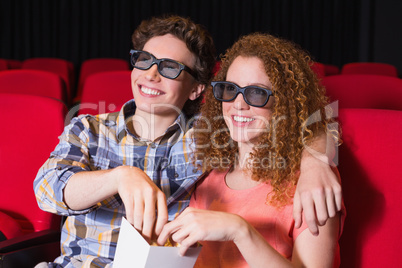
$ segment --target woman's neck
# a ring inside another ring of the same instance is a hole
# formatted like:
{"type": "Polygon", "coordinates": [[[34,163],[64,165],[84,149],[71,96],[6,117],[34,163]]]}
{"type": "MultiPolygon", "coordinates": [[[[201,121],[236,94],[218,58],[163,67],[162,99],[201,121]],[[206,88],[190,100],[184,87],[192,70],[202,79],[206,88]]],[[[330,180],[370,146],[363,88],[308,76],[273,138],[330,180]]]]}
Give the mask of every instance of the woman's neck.
{"type": "Polygon", "coordinates": [[[249,143],[238,142],[238,162],[236,166],[242,169],[246,168],[248,159],[249,159],[250,155],[253,150],[253,144],[249,143]]]}
{"type": "Polygon", "coordinates": [[[252,173],[250,169],[248,169],[248,160],[251,153],[253,149],[253,145],[249,143],[238,143],[238,161],[230,172],[226,176],[225,180],[228,187],[235,190],[242,190],[251,188],[256,186],[261,183],[252,179],[252,173]]]}

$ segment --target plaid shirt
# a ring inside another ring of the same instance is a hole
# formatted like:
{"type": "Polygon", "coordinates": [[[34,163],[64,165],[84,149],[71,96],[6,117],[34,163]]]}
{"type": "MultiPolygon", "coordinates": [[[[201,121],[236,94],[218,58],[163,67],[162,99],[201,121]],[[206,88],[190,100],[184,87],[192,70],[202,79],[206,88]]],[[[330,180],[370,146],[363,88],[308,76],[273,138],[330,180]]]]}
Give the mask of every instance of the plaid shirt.
{"type": "Polygon", "coordinates": [[[136,109],[133,99],[125,104],[119,113],[104,114],[96,116],[87,115],[74,118],[61,135],[59,143],[50,157],[40,169],[34,183],[36,198],[41,209],[53,213],[68,216],[62,230],[61,243],[61,254],[50,267],[109,267],[113,262],[122,217],[125,216],[125,208],[119,195],[112,196],[90,208],[80,211],[75,211],[68,208],[63,199],[63,190],[70,177],[78,172],[110,169],[123,165],[140,167],[160,188],[166,195],[169,215],[169,220],[173,220],[182,210],[188,206],[193,187],[201,173],[193,167],[188,156],[192,149],[192,139],[186,137],[187,129],[186,121],[181,114],[157,142],[152,142],[139,138],[134,133],[131,119],[136,109]]]}

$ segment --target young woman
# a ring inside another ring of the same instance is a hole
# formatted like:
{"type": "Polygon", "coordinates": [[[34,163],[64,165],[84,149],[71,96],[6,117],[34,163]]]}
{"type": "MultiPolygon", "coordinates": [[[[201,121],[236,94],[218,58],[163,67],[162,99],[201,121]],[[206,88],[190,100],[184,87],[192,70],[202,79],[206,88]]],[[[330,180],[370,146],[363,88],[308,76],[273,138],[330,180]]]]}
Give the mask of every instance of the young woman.
{"type": "Polygon", "coordinates": [[[206,101],[194,130],[196,149],[195,155],[201,169],[209,173],[195,189],[188,209],[164,227],[158,241],[160,245],[170,236],[181,245],[181,254],[185,252],[188,247],[199,241],[204,246],[194,267],[331,267],[339,265],[338,239],[341,232],[345,212],[344,208],[320,228],[318,237],[309,232],[305,221],[301,228],[296,228],[292,213],[292,202],[300,171],[302,151],[323,133],[338,143],[338,131],[334,129],[327,98],[314,73],[310,68],[310,57],[290,42],[265,34],[252,34],[242,38],[233,45],[222,59],[221,69],[212,83],[212,90],[207,92],[206,101]]]}

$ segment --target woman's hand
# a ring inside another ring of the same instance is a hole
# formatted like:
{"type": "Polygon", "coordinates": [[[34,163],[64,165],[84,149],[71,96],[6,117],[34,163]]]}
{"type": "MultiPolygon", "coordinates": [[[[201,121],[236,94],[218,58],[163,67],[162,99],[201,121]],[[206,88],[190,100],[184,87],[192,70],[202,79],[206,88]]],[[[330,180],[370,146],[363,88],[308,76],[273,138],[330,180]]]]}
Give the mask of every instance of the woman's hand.
{"type": "Polygon", "coordinates": [[[157,241],[158,245],[163,245],[170,235],[175,242],[180,243],[180,248],[179,253],[183,256],[188,248],[200,241],[235,241],[243,227],[248,225],[244,219],[237,215],[224,212],[221,212],[191,208],[189,207],[182,212],[175,220],[165,225],[157,241]]]}

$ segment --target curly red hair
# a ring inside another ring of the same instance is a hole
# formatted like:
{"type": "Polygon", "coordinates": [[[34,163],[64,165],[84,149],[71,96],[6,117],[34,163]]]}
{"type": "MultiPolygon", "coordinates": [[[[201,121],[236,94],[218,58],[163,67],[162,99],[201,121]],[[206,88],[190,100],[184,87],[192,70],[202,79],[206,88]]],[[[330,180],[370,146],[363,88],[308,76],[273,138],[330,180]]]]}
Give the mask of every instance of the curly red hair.
{"type": "MultiPolygon", "coordinates": [[[[247,168],[251,171],[253,180],[270,183],[274,191],[269,199],[271,204],[281,205],[287,204],[294,191],[294,186],[297,182],[301,159],[302,150],[313,141],[319,134],[326,133],[338,141],[339,132],[335,129],[329,130],[330,124],[334,123],[325,90],[310,67],[312,63],[311,59],[307,53],[291,42],[268,34],[255,33],[240,38],[226,53],[222,58],[221,67],[214,80],[219,81],[225,81],[227,72],[231,64],[238,56],[259,58],[263,63],[266,73],[271,81],[275,100],[269,130],[258,138],[258,144],[254,148],[249,160],[247,168]],[[271,158],[267,165],[263,165],[261,160],[271,158]]],[[[230,166],[237,165],[238,146],[231,138],[230,133],[222,116],[222,104],[214,98],[211,87],[206,91],[206,101],[201,110],[201,115],[195,124],[194,133],[196,145],[195,161],[197,161],[199,167],[204,171],[215,169],[223,170],[230,166]]]]}

